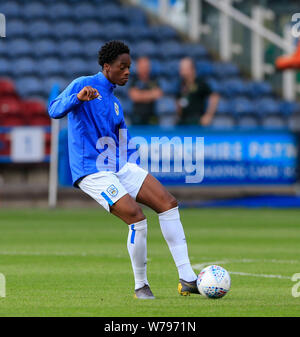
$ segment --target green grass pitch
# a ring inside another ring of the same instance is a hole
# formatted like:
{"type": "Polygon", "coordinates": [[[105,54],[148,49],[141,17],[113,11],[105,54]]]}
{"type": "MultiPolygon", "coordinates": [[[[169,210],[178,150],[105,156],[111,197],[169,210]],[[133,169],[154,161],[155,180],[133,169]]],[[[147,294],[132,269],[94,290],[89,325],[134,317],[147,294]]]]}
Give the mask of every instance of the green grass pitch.
{"type": "Polygon", "coordinates": [[[148,209],[144,210],[148,220],[148,278],[156,299],[152,301],[141,301],[133,298],[133,277],[126,245],[128,230],[126,225],[120,220],[100,209],[48,210],[2,210],[0,212],[0,271],[6,278],[6,297],[0,298],[0,316],[128,316],[143,317],[156,316],[160,317],[243,316],[300,316],[300,297],[292,297],[292,288],[297,289],[297,282],[292,282],[291,275],[300,272],[300,210],[246,209],[191,209],[181,210],[181,218],[185,229],[191,262],[197,273],[203,265],[216,263],[221,265],[231,272],[232,288],[224,298],[216,300],[207,299],[197,295],[182,297],[177,294],[178,275],[167,246],[161,234],[156,214],[148,209]]]}

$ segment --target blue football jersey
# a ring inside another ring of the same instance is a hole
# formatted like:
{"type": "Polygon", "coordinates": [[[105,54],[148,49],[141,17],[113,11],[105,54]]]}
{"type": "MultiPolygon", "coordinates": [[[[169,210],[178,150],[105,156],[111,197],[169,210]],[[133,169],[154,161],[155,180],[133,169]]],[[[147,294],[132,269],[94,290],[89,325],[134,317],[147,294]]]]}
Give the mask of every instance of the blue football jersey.
{"type": "Polygon", "coordinates": [[[68,138],[69,160],[72,176],[73,183],[76,187],[76,182],[81,178],[87,175],[101,171],[119,171],[127,161],[131,161],[130,156],[136,149],[128,150],[128,144],[130,137],[124,118],[123,110],[119,101],[113,94],[113,90],[116,86],[109,81],[100,71],[98,74],[77,78],[54,100],[49,104],[49,114],[51,118],[61,118],[68,114],[68,138]],[[90,101],[81,101],[77,98],[77,94],[86,86],[90,86],[98,90],[100,95],[95,99],[90,101]]]}

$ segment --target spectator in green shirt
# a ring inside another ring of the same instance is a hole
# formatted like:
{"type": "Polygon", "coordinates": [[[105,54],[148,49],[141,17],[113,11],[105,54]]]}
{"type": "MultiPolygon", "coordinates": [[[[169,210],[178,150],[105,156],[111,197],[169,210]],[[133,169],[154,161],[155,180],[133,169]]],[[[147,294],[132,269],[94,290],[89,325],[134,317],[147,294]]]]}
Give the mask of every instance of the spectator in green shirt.
{"type": "Polygon", "coordinates": [[[180,91],[177,97],[177,103],[178,109],[177,113],[179,125],[197,125],[208,126],[211,124],[216,111],[219,100],[219,93],[213,92],[206,82],[196,77],[196,71],[194,63],[192,59],[187,57],[181,60],[179,68],[181,80],[181,84],[180,91]]]}
{"type": "Polygon", "coordinates": [[[156,80],[150,77],[150,73],[151,67],[150,60],[146,57],[140,57],[137,61],[136,67],[137,71],[137,76],[133,78],[129,91],[129,95],[133,103],[133,113],[131,119],[132,125],[151,124],[157,124],[154,108],[155,101],[160,98],[163,94],[162,90],[160,89],[156,80]]]}

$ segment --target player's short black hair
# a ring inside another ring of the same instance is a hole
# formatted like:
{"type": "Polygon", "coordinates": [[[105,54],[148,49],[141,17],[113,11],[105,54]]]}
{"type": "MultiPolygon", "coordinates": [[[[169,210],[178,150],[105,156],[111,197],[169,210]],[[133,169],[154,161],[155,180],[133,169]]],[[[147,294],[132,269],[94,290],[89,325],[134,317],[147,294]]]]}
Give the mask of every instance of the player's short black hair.
{"type": "Polygon", "coordinates": [[[105,63],[111,64],[112,62],[116,60],[119,55],[124,54],[130,54],[130,50],[128,46],[124,43],[121,41],[113,40],[104,44],[99,51],[98,56],[98,63],[103,67],[105,63]]]}

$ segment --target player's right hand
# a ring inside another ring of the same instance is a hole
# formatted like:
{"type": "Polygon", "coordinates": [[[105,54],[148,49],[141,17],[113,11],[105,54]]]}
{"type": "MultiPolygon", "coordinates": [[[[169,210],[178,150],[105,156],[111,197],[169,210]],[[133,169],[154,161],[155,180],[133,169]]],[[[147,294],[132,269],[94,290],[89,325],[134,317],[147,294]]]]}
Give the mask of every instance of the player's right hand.
{"type": "Polygon", "coordinates": [[[86,86],[77,94],[77,98],[81,101],[89,101],[94,99],[98,97],[99,95],[99,94],[98,90],[90,86],[86,86]]]}

